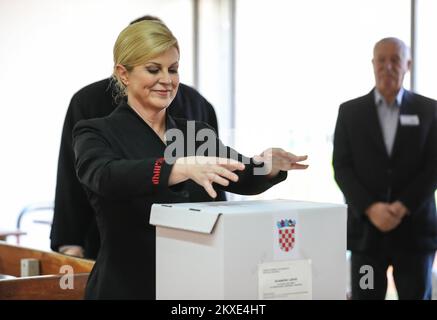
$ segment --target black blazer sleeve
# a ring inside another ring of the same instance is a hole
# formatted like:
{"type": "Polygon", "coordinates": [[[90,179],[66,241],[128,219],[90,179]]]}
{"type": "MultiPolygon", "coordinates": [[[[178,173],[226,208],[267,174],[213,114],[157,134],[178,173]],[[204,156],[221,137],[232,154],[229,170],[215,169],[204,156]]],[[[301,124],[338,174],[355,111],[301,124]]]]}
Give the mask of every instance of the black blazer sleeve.
{"type": "MultiPolygon", "coordinates": [[[[272,179],[268,179],[266,174],[257,174],[257,171],[261,172],[264,165],[263,163],[259,164],[255,163],[252,158],[247,158],[238,153],[238,157],[231,157],[237,160],[242,161],[245,165],[245,169],[241,171],[237,171],[235,172],[240,179],[236,182],[232,182],[226,187],[219,185],[214,185],[219,189],[226,191],[243,195],[254,195],[259,194],[267,190],[277,184],[283,181],[287,178],[287,171],[280,171],[278,175],[272,179]]],[[[228,148],[229,150],[233,149],[228,148]]]]}
{"type": "Polygon", "coordinates": [[[346,105],[340,105],[334,136],[333,159],[333,163],[335,179],[346,199],[348,199],[348,204],[353,205],[357,210],[352,211],[360,217],[364,217],[363,215],[365,211],[375,200],[370,193],[358,180],[354,171],[352,162],[353,160],[351,147],[349,137],[348,127],[345,125],[349,122],[347,118],[354,115],[346,110],[346,105]]]}
{"type": "Polygon", "coordinates": [[[81,183],[85,185],[89,190],[101,196],[106,197],[124,198],[145,196],[159,191],[160,188],[168,188],[168,182],[171,171],[173,165],[165,163],[164,158],[150,158],[134,160],[126,159],[121,158],[112,148],[110,142],[107,138],[109,135],[105,132],[106,118],[84,121],[80,121],[75,127],[73,133],[73,144],[76,157],[76,169],[77,175],[81,183]]]}
{"type": "Polygon", "coordinates": [[[239,161],[245,164],[245,169],[241,171],[235,171],[239,178],[237,182],[230,181],[230,184],[226,187],[220,185],[214,184],[214,187],[217,189],[239,194],[244,195],[253,195],[261,193],[272,187],[274,185],[283,181],[287,178],[287,171],[280,171],[277,176],[269,180],[264,169],[265,163],[255,163],[253,159],[245,156],[239,153],[235,150],[229,147],[224,145],[213,128],[208,124],[199,122],[200,130],[205,129],[209,129],[213,131],[217,141],[215,143],[217,147],[216,152],[213,156],[228,158],[239,161]]]}

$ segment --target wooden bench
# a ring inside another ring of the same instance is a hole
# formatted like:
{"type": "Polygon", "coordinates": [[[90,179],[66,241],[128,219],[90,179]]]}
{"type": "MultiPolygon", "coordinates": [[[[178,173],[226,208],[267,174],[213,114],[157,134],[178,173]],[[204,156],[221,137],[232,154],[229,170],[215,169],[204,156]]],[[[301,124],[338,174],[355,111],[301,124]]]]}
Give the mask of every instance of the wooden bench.
{"type": "Polygon", "coordinates": [[[0,274],[17,277],[12,279],[8,278],[0,279],[0,300],[7,299],[68,300],[83,299],[84,291],[89,274],[94,264],[94,261],[72,257],[53,252],[49,252],[17,246],[0,241],[0,274]],[[39,261],[40,276],[20,277],[21,273],[21,259],[29,259],[27,258],[38,259],[39,261]],[[61,272],[62,266],[70,266],[73,272],[70,276],[69,280],[73,284],[73,288],[62,288],[60,284],[65,282],[67,274],[61,272]]]}

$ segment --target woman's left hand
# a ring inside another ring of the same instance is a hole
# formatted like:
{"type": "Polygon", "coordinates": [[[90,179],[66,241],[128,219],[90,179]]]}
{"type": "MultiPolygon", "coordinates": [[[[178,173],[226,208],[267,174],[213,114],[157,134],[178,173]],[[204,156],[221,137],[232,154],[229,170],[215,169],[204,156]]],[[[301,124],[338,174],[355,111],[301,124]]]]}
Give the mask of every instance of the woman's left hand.
{"type": "Polygon", "coordinates": [[[286,171],[296,169],[304,169],[308,168],[308,165],[299,163],[306,160],[307,160],[308,156],[298,156],[286,151],[281,148],[270,148],[262,152],[259,156],[252,157],[257,162],[263,162],[264,166],[263,170],[268,178],[272,178],[276,176],[280,171],[286,171]]]}

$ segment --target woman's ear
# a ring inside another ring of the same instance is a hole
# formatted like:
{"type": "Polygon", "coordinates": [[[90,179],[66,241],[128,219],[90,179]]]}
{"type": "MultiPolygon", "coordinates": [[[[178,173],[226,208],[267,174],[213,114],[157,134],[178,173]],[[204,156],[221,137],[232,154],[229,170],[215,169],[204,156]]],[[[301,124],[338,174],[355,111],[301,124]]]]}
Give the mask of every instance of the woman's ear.
{"type": "Polygon", "coordinates": [[[128,86],[129,82],[129,74],[125,66],[121,65],[122,64],[117,64],[116,67],[116,72],[118,77],[122,83],[126,86],[128,86]]]}

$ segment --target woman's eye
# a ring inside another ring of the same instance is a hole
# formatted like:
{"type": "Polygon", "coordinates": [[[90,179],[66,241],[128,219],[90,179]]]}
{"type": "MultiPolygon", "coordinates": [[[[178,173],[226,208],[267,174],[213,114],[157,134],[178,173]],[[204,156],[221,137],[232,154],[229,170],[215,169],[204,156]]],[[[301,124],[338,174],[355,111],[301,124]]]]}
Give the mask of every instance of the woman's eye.
{"type": "Polygon", "coordinates": [[[157,74],[159,71],[159,69],[155,68],[147,68],[147,71],[152,74],[157,74]]]}
{"type": "Polygon", "coordinates": [[[178,73],[178,69],[169,69],[169,73],[176,74],[178,73]]]}

